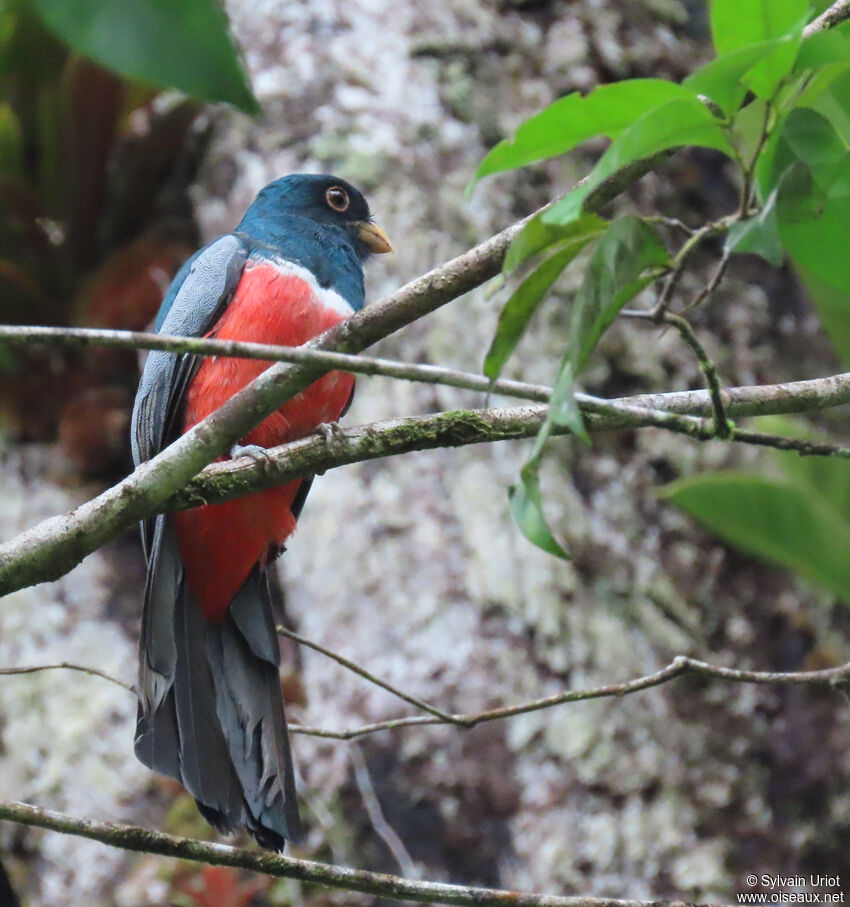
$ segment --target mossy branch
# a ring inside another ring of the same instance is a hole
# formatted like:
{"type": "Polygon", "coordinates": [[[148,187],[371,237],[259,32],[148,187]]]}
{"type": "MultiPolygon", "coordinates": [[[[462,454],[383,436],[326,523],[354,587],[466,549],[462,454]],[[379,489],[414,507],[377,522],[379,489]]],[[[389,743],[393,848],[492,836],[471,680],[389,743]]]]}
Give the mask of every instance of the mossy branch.
{"type": "Polygon", "coordinates": [[[680,901],[652,902],[603,898],[542,895],[407,879],[397,876],[354,869],[264,852],[242,849],[222,844],[202,842],[136,827],[82,819],[16,801],[0,800],[0,819],[94,840],[120,849],[248,870],[282,878],[344,890],[357,891],[391,899],[429,903],[523,907],[686,907],[680,901]]]}
{"type": "MultiPolygon", "coordinates": [[[[162,509],[184,509],[206,503],[215,503],[344,465],[424,450],[535,437],[546,416],[546,406],[540,405],[495,409],[450,411],[403,419],[394,419],[312,436],[270,450],[268,459],[258,462],[248,457],[212,464],[166,502],[162,509]]],[[[707,390],[606,400],[585,395],[577,395],[588,428],[591,432],[655,427],[703,441],[716,438],[711,394],[707,390]]],[[[797,413],[850,402],[850,374],[825,379],[723,390],[724,410],[729,417],[797,413]]],[[[799,454],[850,458],[850,448],[828,443],[772,435],[730,427],[730,440],[787,450],[796,450],[799,454]]],[[[555,427],[552,434],[568,434],[567,429],[555,427]]]]}

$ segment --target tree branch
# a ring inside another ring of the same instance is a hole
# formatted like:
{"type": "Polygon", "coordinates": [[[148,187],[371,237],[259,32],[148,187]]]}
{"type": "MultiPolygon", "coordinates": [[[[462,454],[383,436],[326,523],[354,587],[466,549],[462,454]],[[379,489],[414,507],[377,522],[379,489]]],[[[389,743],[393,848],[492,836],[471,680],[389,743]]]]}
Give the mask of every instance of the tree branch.
{"type": "MultiPolygon", "coordinates": [[[[249,457],[212,464],[166,503],[166,509],[183,509],[205,503],[215,503],[343,465],[439,447],[457,447],[480,443],[535,437],[546,416],[546,406],[525,406],[486,410],[459,410],[403,419],[393,419],[334,432],[328,439],[315,435],[269,450],[269,459],[259,463],[249,457]]],[[[600,431],[655,427],[686,435],[697,440],[712,440],[717,436],[713,422],[707,420],[713,413],[709,391],[693,391],[670,394],[645,395],[608,401],[582,394],[576,395],[590,431],[600,431]]],[[[726,414],[731,417],[808,411],[850,402],[850,373],[844,376],[785,384],[735,388],[722,391],[726,414]]],[[[850,458],[850,448],[829,443],[771,435],[732,427],[730,440],[813,455],[850,458]]],[[[567,434],[568,430],[555,426],[553,434],[567,434]]]]}
{"type": "Polygon", "coordinates": [[[204,338],[181,337],[140,332],[82,328],[0,325],[0,343],[25,346],[42,344],[63,347],[98,347],[134,350],[152,350],[208,356],[249,359],[276,362],[315,364],[359,374],[441,385],[544,402],[549,398],[550,388],[518,381],[500,380],[492,383],[482,375],[433,365],[413,364],[392,360],[297,347],[204,338]]]}
{"type": "Polygon", "coordinates": [[[354,869],[264,852],[245,850],[222,844],[203,842],[160,833],[137,827],[81,819],[16,801],[0,800],[0,819],[86,838],[129,851],[166,856],[214,865],[229,866],[338,889],[357,891],[393,899],[433,903],[521,907],[688,907],[681,901],[640,901],[585,897],[560,897],[405,879],[397,876],[354,869]]]}
{"type": "MultiPolygon", "coordinates": [[[[458,411],[386,421],[334,432],[328,439],[314,435],[271,450],[268,463],[245,458],[212,464],[173,495],[161,500],[133,481],[148,464],[141,466],[130,478],[70,513],[50,519],[0,547],[0,594],[61,575],[72,557],[75,562],[127,528],[129,523],[162,512],[217,502],[346,464],[421,450],[531,437],[536,434],[545,416],[545,406],[527,406],[492,410],[458,411]],[[96,521],[102,507],[106,511],[103,525],[96,521]]],[[[681,433],[698,440],[711,440],[716,436],[712,424],[703,418],[712,416],[711,398],[704,390],[606,400],[581,393],[576,396],[592,431],[655,427],[681,433]]],[[[729,417],[804,412],[850,403],[850,372],[825,378],[774,385],[731,388],[721,391],[729,417]]],[[[731,440],[795,450],[802,454],[849,457],[850,449],[839,446],[734,429],[731,440]]]]}
{"type": "Polygon", "coordinates": [[[830,29],[840,24],[844,21],[850,18],[850,0],[838,0],[819,16],[805,27],[803,31],[803,36],[808,37],[816,33],[830,29]]]}

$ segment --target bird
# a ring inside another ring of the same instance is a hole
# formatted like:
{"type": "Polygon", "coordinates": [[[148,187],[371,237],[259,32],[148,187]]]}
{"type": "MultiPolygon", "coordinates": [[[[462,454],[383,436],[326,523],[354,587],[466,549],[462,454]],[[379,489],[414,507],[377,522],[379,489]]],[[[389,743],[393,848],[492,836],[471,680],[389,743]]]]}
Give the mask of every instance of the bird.
{"type": "MultiPolygon", "coordinates": [[[[280,656],[268,577],[271,566],[294,529],[313,479],[305,478],[222,503],[157,516],[142,522],[141,535],[147,568],[139,645],[138,706],[134,751],[143,765],[180,781],[211,825],[225,833],[244,827],[265,849],[282,851],[286,842],[303,838],[279,673],[280,656]]],[[[387,234],[373,221],[365,197],[346,181],[329,174],[295,174],[279,178],[262,189],[235,229],[196,252],[177,273],[164,298],[154,326],[157,333],[289,345],[301,345],[365,306],[363,263],[372,254],[393,251],[387,234]]],[[[145,360],[131,418],[131,446],[135,465],[148,460],[220,406],[273,362],[224,357],[209,357],[153,351],[145,360]]],[[[266,449],[333,426],[352,402],[354,375],[336,370],[323,376],[251,430],[229,453],[262,458],[266,449]]]]}

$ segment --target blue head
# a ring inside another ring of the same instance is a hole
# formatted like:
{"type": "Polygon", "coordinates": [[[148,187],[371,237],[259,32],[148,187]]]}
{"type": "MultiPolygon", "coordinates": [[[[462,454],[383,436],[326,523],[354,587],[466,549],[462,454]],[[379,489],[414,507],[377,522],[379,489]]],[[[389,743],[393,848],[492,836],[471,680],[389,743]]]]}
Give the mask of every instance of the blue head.
{"type": "Polygon", "coordinates": [[[300,264],[314,273],[321,286],[332,287],[358,310],[364,305],[362,262],[371,254],[392,251],[385,232],[372,222],[367,202],[361,193],[347,182],[330,174],[314,175],[295,174],[278,179],[261,190],[235,231],[246,238],[251,256],[280,257],[300,264]]]}

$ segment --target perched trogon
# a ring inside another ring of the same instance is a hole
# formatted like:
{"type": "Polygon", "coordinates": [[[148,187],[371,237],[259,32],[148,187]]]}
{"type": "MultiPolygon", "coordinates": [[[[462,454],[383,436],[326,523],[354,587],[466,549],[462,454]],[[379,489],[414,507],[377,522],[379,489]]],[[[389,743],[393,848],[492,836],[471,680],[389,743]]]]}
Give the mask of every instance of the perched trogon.
{"type": "MultiPolygon", "coordinates": [[[[139,699],[135,753],[146,766],[181,781],[210,823],[225,832],[244,825],[262,846],[277,850],[301,834],[279,673],[279,652],[267,577],[270,564],[294,529],[312,479],[302,479],[227,502],[156,517],[141,525],[147,570],[140,644],[139,699]]],[[[302,344],[364,306],[363,262],[370,254],[392,251],[387,236],[372,220],[364,196],[344,180],[328,175],[291,175],[272,182],[261,191],[236,229],[197,252],[178,273],[164,299],[156,327],[160,333],[290,345],[302,344]]],[[[133,412],[131,439],[135,463],[146,461],[201,420],[272,364],[265,361],[152,352],[146,360],[133,412]]],[[[261,454],[262,449],[300,438],[341,417],[353,394],[353,375],[336,371],[325,375],[258,425],[230,452],[261,454]]]]}

